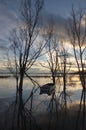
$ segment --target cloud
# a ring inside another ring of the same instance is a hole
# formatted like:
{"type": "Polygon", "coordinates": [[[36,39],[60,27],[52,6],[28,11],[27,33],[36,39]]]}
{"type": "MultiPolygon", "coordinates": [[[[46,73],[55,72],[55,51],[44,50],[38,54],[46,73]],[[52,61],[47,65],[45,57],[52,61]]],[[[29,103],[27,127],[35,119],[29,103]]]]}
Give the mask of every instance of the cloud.
{"type": "Polygon", "coordinates": [[[5,46],[1,45],[0,47],[0,51],[7,51],[7,48],[5,46]]]}
{"type": "Polygon", "coordinates": [[[0,40],[0,45],[1,47],[3,45],[5,48],[8,42],[7,40],[1,39],[0,40]]]}
{"type": "Polygon", "coordinates": [[[55,31],[57,34],[59,39],[63,39],[67,38],[66,25],[67,27],[68,19],[63,17],[59,15],[50,14],[46,12],[44,12],[41,17],[40,22],[39,20],[41,27],[41,28],[45,28],[46,29],[49,23],[50,24],[52,25],[53,23],[55,31]]]}
{"type": "Polygon", "coordinates": [[[18,12],[16,5],[17,5],[15,1],[15,4],[13,0],[12,1],[10,0],[2,0],[4,1],[0,0],[0,31],[1,29],[0,34],[0,39],[4,39],[8,38],[10,30],[15,27],[17,26],[18,22],[17,18],[18,20],[17,10],[18,12]]]}
{"type": "MultiPolygon", "coordinates": [[[[0,39],[7,39],[10,35],[9,31],[13,29],[11,28],[14,28],[18,26],[20,20],[19,15],[20,11],[19,13],[20,5],[20,0],[0,0],[0,31],[1,29],[0,35],[0,39]]],[[[41,26],[42,27],[47,25],[51,18],[54,22],[54,24],[58,33],[59,37],[65,37],[65,25],[67,21],[65,18],[59,15],[55,16],[57,15],[46,13],[48,12],[43,12],[41,18],[39,22],[41,26]]]]}

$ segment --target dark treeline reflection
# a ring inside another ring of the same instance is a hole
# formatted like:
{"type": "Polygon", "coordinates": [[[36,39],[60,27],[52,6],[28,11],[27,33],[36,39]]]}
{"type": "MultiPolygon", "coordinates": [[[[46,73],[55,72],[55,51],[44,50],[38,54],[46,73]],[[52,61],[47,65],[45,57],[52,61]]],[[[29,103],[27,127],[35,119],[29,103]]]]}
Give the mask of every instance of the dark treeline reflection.
{"type": "Polygon", "coordinates": [[[51,77],[45,78],[34,78],[29,81],[29,80],[27,77],[24,81],[24,86],[27,86],[25,91],[22,91],[21,95],[18,94],[16,90],[12,89],[11,91],[11,87],[15,87],[12,83],[16,84],[13,78],[1,79],[3,81],[1,85],[6,89],[9,89],[8,94],[5,98],[5,99],[2,98],[0,102],[3,108],[0,113],[0,118],[1,116],[0,123],[0,129],[3,130],[29,130],[27,129],[34,130],[66,130],[64,129],[69,130],[77,129],[80,130],[83,128],[83,109],[80,108],[79,99],[80,101],[81,92],[81,88],[82,90],[81,84],[77,75],[72,75],[68,76],[66,84],[67,84],[66,89],[66,94],[68,95],[66,99],[66,107],[63,93],[63,79],[61,78],[57,78],[56,87],[55,93],[50,94],[52,95],[44,94],[40,95],[40,87],[45,84],[53,81],[51,77]],[[15,95],[13,96],[11,95],[12,91],[14,91],[17,93],[12,95],[15,95]],[[7,107],[6,104],[6,103],[8,103],[7,107]],[[8,84],[9,82],[10,80],[10,84],[8,84]],[[2,104],[5,103],[5,105],[2,104]],[[60,85],[60,89],[59,87],[60,85]]]}

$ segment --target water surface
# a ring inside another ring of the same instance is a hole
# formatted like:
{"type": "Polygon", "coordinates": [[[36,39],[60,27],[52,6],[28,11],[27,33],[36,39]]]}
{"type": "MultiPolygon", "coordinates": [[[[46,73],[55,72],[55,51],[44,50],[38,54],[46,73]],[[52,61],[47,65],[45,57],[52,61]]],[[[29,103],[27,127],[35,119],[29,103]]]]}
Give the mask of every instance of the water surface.
{"type": "MultiPolygon", "coordinates": [[[[2,111],[4,105],[4,107],[9,106],[9,105],[12,99],[13,100],[14,100],[16,93],[16,82],[15,78],[11,77],[12,78],[0,78],[0,101],[1,99],[0,103],[1,102],[0,108],[2,111]]],[[[67,88],[67,93],[69,94],[71,99],[73,103],[76,102],[78,102],[80,100],[82,87],[81,86],[78,76],[71,76],[67,78],[67,85],[66,90],[67,88]]],[[[38,89],[34,95],[34,104],[35,104],[34,108],[36,108],[37,104],[38,105],[42,106],[44,103],[45,107],[49,102],[49,98],[50,100],[51,96],[49,96],[46,94],[40,95],[40,89],[38,89]]],[[[30,79],[26,78],[24,79],[23,94],[23,98],[26,100],[30,94],[31,91],[34,86],[32,82],[31,83],[30,79]]],[[[34,80],[41,86],[47,83],[52,82],[51,78],[47,77],[46,78],[44,77],[34,77],[34,80]]],[[[58,95],[58,93],[61,93],[63,88],[63,84],[62,84],[63,82],[61,81],[63,81],[61,77],[59,80],[57,79],[56,91],[56,95],[58,95]]],[[[35,86],[36,90],[38,86],[35,86]]]]}

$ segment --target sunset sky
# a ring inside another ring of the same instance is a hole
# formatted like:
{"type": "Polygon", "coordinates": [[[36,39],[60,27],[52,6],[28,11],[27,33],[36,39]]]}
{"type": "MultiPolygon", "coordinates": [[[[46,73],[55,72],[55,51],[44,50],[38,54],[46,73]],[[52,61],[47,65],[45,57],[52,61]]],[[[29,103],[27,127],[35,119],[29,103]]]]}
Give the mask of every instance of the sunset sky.
{"type": "MultiPolygon", "coordinates": [[[[8,39],[10,35],[10,31],[14,28],[18,26],[19,24],[20,19],[19,18],[20,1],[21,0],[0,0],[0,66],[4,66],[3,65],[2,61],[4,61],[4,55],[6,51],[7,47],[9,43],[8,39]]],[[[51,15],[56,17],[57,27],[58,27],[58,31],[60,34],[64,33],[64,24],[66,23],[67,19],[71,12],[72,3],[76,9],[80,6],[79,5],[83,8],[86,8],[86,0],[45,0],[42,14],[45,15],[46,18],[48,15],[48,14],[52,14],[51,15]]],[[[46,20],[45,21],[46,23],[46,20]]]]}

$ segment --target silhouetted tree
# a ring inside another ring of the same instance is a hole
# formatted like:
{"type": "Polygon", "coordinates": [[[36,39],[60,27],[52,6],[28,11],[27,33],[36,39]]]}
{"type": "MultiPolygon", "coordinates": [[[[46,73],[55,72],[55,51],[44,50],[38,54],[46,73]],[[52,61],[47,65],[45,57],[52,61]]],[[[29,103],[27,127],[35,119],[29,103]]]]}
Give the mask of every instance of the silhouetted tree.
{"type": "MultiPolygon", "coordinates": [[[[86,109],[85,108],[86,90],[85,91],[86,87],[85,75],[85,71],[86,65],[85,67],[86,62],[85,64],[86,56],[86,43],[85,45],[86,39],[86,15],[85,10],[83,10],[80,8],[76,11],[72,5],[72,11],[70,16],[69,25],[69,32],[68,30],[69,34],[68,32],[70,40],[70,41],[72,45],[74,52],[76,63],[78,68],[78,72],[82,86],[82,92],[81,96],[80,105],[79,116],[80,116],[81,109],[83,106],[83,118],[82,123],[83,125],[82,130],[84,130],[85,120],[85,113],[86,109]]],[[[79,117],[77,118],[79,119],[79,117]]]]}
{"type": "Polygon", "coordinates": [[[63,89],[60,95],[62,98],[61,97],[62,103],[64,105],[62,105],[66,111],[67,107],[67,99],[69,98],[71,101],[70,96],[67,92],[66,93],[67,85],[68,75],[70,71],[71,65],[72,64],[70,60],[71,55],[72,57],[71,53],[69,53],[65,46],[65,43],[61,42],[61,45],[59,55],[59,60],[60,72],[62,76],[63,80],[63,89]]]}
{"type": "Polygon", "coordinates": [[[18,91],[19,93],[18,116],[18,120],[17,122],[18,126],[18,130],[22,128],[22,129],[26,130],[26,122],[25,111],[23,103],[22,93],[23,87],[23,83],[24,77],[25,75],[35,62],[39,56],[45,45],[45,44],[42,38],[40,40],[39,36],[40,38],[39,32],[40,34],[40,28],[38,23],[39,21],[40,12],[41,12],[43,5],[43,0],[23,0],[22,2],[21,13],[22,23],[21,21],[21,26],[16,29],[13,29],[10,36],[10,43],[11,43],[9,51],[8,62],[9,68],[11,71],[11,67],[14,72],[12,71],[13,74],[15,71],[16,78],[19,77],[18,91]]]}
{"type": "Polygon", "coordinates": [[[7,54],[7,67],[10,72],[13,76],[14,78],[15,76],[16,82],[16,90],[18,93],[18,87],[19,83],[18,85],[19,75],[19,68],[17,62],[17,56],[15,48],[14,48],[12,44],[8,49],[7,54]],[[10,59],[10,54],[11,56],[10,52],[9,54],[10,50],[12,50],[14,55],[13,54],[13,58],[12,55],[10,59]]]}
{"type": "Polygon", "coordinates": [[[56,77],[58,73],[59,67],[58,61],[59,47],[59,42],[57,34],[55,30],[54,23],[55,22],[50,20],[48,24],[45,28],[43,34],[43,36],[47,44],[46,43],[45,52],[46,56],[45,56],[47,61],[47,65],[46,66],[42,64],[41,65],[49,70],[51,74],[52,80],[53,83],[56,84],[56,77]]]}

